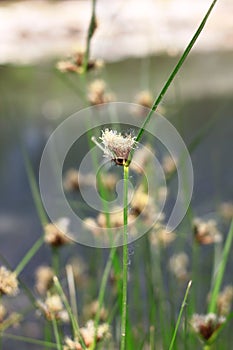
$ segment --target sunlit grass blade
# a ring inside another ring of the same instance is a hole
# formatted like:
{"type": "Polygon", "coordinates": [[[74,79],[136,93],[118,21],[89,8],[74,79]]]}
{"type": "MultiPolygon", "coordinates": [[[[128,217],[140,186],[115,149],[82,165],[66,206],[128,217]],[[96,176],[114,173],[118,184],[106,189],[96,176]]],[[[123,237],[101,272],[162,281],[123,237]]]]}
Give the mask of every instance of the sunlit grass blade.
{"type": "MultiPolygon", "coordinates": [[[[149,113],[148,114],[137,136],[136,141],[138,142],[141,138],[145,130],[146,125],[148,124],[151,118],[151,117],[156,110],[159,104],[162,100],[172,82],[186,59],[198,38],[202,31],[211,12],[213,8],[217,1],[218,0],[214,0],[210,6],[207,12],[198,28],[182,55],[178,62],[171,73],[169,77],[165,83],[158,96],[154,102],[149,113]]],[[[131,152],[132,156],[133,152],[131,152]]]]}
{"type": "Polygon", "coordinates": [[[185,294],[180,310],[177,321],[175,327],[171,342],[169,348],[169,350],[172,350],[174,347],[176,337],[181,320],[182,314],[186,305],[186,303],[189,293],[192,283],[192,281],[189,281],[185,294]]]}
{"type": "Polygon", "coordinates": [[[217,300],[218,296],[221,286],[226,267],[227,262],[229,257],[230,251],[232,245],[233,237],[233,219],[230,226],[230,227],[223,250],[222,256],[217,273],[215,279],[213,287],[211,293],[210,300],[208,308],[208,312],[216,312],[217,300]]]}

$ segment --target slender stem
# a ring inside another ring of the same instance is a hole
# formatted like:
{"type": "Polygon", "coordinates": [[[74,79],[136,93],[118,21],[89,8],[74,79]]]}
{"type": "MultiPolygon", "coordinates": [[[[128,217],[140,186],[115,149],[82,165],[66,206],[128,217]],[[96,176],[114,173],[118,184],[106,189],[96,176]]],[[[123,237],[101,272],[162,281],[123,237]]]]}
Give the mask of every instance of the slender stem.
{"type": "Polygon", "coordinates": [[[18,265],[15,270],[16,275],[19,275],[31,259],[40,248],[43,244],[44,240],[44,237],[43,236],[39,238],[29,250],[18,265]]]}
{"type": "Polygon", "coordinates": [[[59,249],[58,247],[52,247],[52,265],[55,275],[59,276],[59,249]]]}
{"type": "Polygon", "coordinates": [[[154,326],[150,326],[150,348],[148,349],[153,350],[155,349],[155,343],[154,339],[155,333],[155,328],[154,326]]]}
{"type": "Polygon", "coordinates": [[[232,243],[233,237],[233,219],[231,223],[231,224],[226,240],[223,250],[223,252],[219,267],[214,284],[213,289],[211,293],[211,297],[209,305],[208,310],[209,313],[217,311],[216,310],[217,298],[220,290],[225,270],[232,243]]]}
{"type": "Polygon", "coordinates": [[[86,50],[84,58],[83,65],[84,72],[86,72],[88,68],[88,65],[90,53],[90,46],[91,40],[95,31],[96,27],[96,13],[95,15],[96,9],[96,0],[92,0],[92,12],[90,21],[88,31],[86,45],[86,50]]]}
{"type": "Polygon", "coordinates": [[[69,315],[70,320],[72,325],[74,336],[74,337],[78,337],[81,343],[83,349],[86,349],[86,346],[80,333],[80,329],[79,326],[78,321],[75,317],[72,311],[68,301],[63,290],[61,285],[56,275],[53,279],[56,290],[57,288],[58,293],[61,297],[67,311],[69,315]]]}
{"type": "Polygon", "coordinates": [[[176,324],[173,335],[169,348],[169,350],[172,350],[174,346],[175,341],[177,333],[180,323],[182,315],[183,312],[186,305],[187,298],[192,284],[192,281],[189,281],[185,294],[180,310],[176,324]]]}
{"type": "MultiPolygon", "coordinates": [[[[47,319],[44,326],[44,338],[47,343],[49,343],[50,342],[52,337],[51,326],[50,322],[47,319]]],[[[45,350],[49,350],[50,349],[48,345],[46,343],[45,345],[45,350]]]]}
{"type": "Polygon", "coordinates": [[[98,298],[98,308],[96,313],[94,322],[95,328],[95,335],[93,343],[90,349],[92,350],[93,349],[94,350],[96,345],[97,339],[97,333],[101,310],[103,303],[104,298],[107,284],[108,279],[112,265],[115,255],[116,251],[116,247],[112,247],[109,255],[107,263],[105,267],[101,282],[98,298]]]}
{"type": "Polygon", "coordinates": [[[76,290],[74,278],[74,274],[72,265],[67,265],[66,268],[67,279],[69,292],[71,308],[73,314],[78,324],[78,309],[76,299],[76,290]]]}
{"type": "Polygon", "coordinates": [[[13,339],[15,340],[24,342],[33,344],[45,346],[49,346],[49,349],[58,347],[56,345],[56,344],[49,342],[41,340],[39,340],[32,338],[22,336],[18,336],[13,334],[5,333],[1,332],[0,335],[1,336],[5,338],[13,339]]]}
{"type": "Polygon", "coordinates": [[[48,220],[47,215],[44,209],[40,195],[40,194],[36,180],[36,179],[29,156],[27,152],[23,146],[21,147],[24,160],[26,170],[29,183],[32,195],[37,212],[39,218],[42,225],[48,224],[48,220]]]}
{"type": "MultiPolygon", "coordinates": [[[[169,87],[180,69],[195,43],[203,29],[210,14],[213,8],[217,1],[218,0],[214,0],[208,10],[197,30],[183,53],[178,62],[174,68],[166,82],[158,96],[154,102],[137,136],[136,141],[138,142],[141,138],[145,130],[146,125],[148,124],[152,115],[156,110],[159,104],[162,100],[169,87]]],[[[131,158],[132,158],[133,150],[132,150],[131,154],[131,158]]]]}
{"type": "Polygon", "coordinates": [[[127,246],[128,240],[128,176],[129,168],[126,166],[124,166],[124,195],[123,199],[124,207],[124,227],[123,248],[123,276],[122,297],[122,303],[121,324],[121,345],[120,349],[123,350],[126,348],[126,333],[127,311],[127,295],[128,273],[128,244],[127,246]]]}
{"type": "Polygon", "coordinates": [[[54,333],[55,338],[57,347],[57,350],[62,350],[62,346],[59,332],[58,327],[57,321],[54,316],[53,318],[52,316],[52,322],[54,333]]]}

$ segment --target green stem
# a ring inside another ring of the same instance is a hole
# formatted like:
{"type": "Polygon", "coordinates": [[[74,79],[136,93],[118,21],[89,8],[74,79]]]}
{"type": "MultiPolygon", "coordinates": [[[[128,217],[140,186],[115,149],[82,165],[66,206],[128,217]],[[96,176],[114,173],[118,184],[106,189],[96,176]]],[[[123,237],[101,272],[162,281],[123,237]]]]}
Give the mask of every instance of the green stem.
{"type": "Polygon", "coordinates": [[[129,168],[126,166],[124,166],[124,198],[123,196],[124,211],[123,216],[124,214],[124,227],[123,248],[123,276],[122,297],[122,303],[121,324],[121,345],[120,349],[123,350],[126,348],[126,333],[127,311],[127,296],[128,274],[128,221],[128,184],[129,168]]]}
{"type": "MultiPolygon", "coordinates": [[[[51,325],[49,321],[47,319],[44,326],[44,338],[46,342],[47,343],[49,343],[51,340],[52,336],[51,329],[51,325]]],[[[46,344],[45,345],[45,350],[49,350],[50,349],[48,345],[46,344]]]]}
{"type": "Polygon", "coordinates": [[[73,331],[74,337],[74,338],[78,337],[83,349],[86,349],[86,346],[80,333],[80,329],[79,327],[78,320],[74,315],[68,301],[60,283],[56,275],[53,279],[55,287],[56,288],[59,295],[60,295],[63,302],[68,313],[71,323],[73,331]]]}
{"type": "Polygon", "coordinates": [[[96,313],[94,322],[95,328],[95,334],[94,341],[91,347],[91,350],[93,349],[94,350],[96,345],[97,338],[97,334],[98,326],[100,319],[101,308],[102,308],[104,298],[107,284],[108,279],[112,265],[115,255],[116,251],[116,247],[112,247],[108,259],[107,263],[105,267],[101,282],[101,284],[98,297],[98,309],[96,313]]]}
{"type": "MultiPolygon", "coordinates": [[[[197,30],[186,48],[178,62],[174,68],[162,89],[158,96],[154,102],[137,136],[136,141],[138,142],[141,138],[145,130],[146,125],[148,124],[152,115],[156,110],[159,104],[162,100],[169,87],[180,69],[195,43],[203,29],[210,14],[213,8],[217,1],[218,0],[214,0],[208,10],[197,30]]],[[[133,150],[131,153],[131,157],[132,159],[133,150]]]]}
{"type": "Polygon", "coordinates": [[[14,335],[13,334],[5,333],[1,333],[0,335],[4,337],[5,338],[7,338],[15,340],[20,341],[37,345],[48,346],[49,346],[49,349],[58,347],[56,345],[56,344],[49,342],[41,340],[39,340],[27,337],[14,335]]]}
{"type": "Polygon", "coordinates": [[[233,220],[232,220],[229,232],[228,233],[225,244],[223,250],[222,257],[220,262],[219,267],[214,284],[213,289],[211,293],[211,297],[209,305],[208,310],[209,313],[213,312],[213,314],[216,310],[217,299],[221,286],[226,266],[232,243],[233,237],[233,220]]]}
{"type": "Polygon", "coordinates": [[[149,349],[152,350],[156,349],[155,348],[155,343],[154,339],[155,335],[155,330],[154,326],[150,326],[150,345],[149,349]]]}
{"type": "Polygon", "coordinates": [[[96,9],[96,0],[92,0],[92,10],[91,19],[89,25],[87,37],[86,46],[86,50],[84,58],[83,64],[84,74],[88,69],[88,65],[90,53],[90,46],[91,40],[94,34],[96,27],[96,13],[95,15],[96,9]]]}
{"type": "Polygon", "coordinates": [[[67,265],[66,267],[66,271],[68,286],[69,293],[70,299],[70,305],[72,313],[74,317],[77,321],[77,323],[79,322],[78,319],[78,308],[76,298],[76,289],[75,285],[74,274],[72,265],[67,265]]]}
{"type": "Polygon", "coordinates": [[[57,247],[52,247],[52,265],[54,272],[56,276],[59,276],[59,248],[57,247]]]}
{"type": "Polygon", "coordinates": [[[180,310],[176,324],[173,335],[169,348],[169,350],[172,350],[174,346],[175,341],[177,333],[181,320],[182,314],[186,305],[187,298],[192,284],[192,282],[191,280],[188,284],[185,294],[180,310]]]}
{"type": "Polygon", "coordinates": [[[211,349],[211,345],[206,344],[203,346],[203,350],[210,350],[211,349]]]}
{"type": "Polygon", "coordinates": [[[37,212],[39,218],[42,225],[42,226],[48,223],[48,219],[41,200],[40,194],[36,180],[36,178],[33,170],[32,165],[27,152],[23,146],[22,147],[22,152],[29,183],[32,195],[37,212]]]}
{"type": "Polygon", "coordinates": [[[55,338],[57,347],[57,350],[62,350],[62,346],[59,332],[58,327],[57,321],[54,316],[53,318],[52,316],[52,322],[54,333],[55,338]]]}
{"type": "Polygon", "coordinates": [[[44,238],[43,236],[39,238],[30,249],[26,254],[19,264],[18,265],[15,270],[16,275],[19,275],[22,271],[24,268],[35,254],[40,248],[43,244],[44,242],[44,238]]]}

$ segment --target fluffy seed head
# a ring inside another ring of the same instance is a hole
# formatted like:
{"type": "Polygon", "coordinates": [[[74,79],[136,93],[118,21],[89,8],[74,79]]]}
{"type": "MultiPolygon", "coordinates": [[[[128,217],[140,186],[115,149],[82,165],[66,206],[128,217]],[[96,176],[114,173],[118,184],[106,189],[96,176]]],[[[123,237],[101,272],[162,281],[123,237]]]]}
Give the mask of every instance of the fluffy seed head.
{"type": "Polygon", "coordinates": [[[218,295],[217,302],[218,313],[221,315],[227,315],[230,313],[231,309],[232,302],[233,298],[233,286],[231,285],[229,285],[225,287],[222,292],[218,295]]]}
{"type": "Polygon", "coordinates": [[[64,245],[68,243],[71,243],[71,239],[65,234],[68,234],[68,230],[69,220],[66,218],[62,218],[55,222],[54,224],[50,223],[44,226],[45,234],[45,242],[50,245],[58,247],[64,245]]]}
{"type": "MultiPolygon", "coordinates": [[[[86,324],[86,326],[81,328],[80,329],[80,334],[81,334],[86,347],[90,349],[94,341],[95,335],[96,335],[97,339],[96,337],[97,342],[99,342],[110,337],[109,329],[109,325],[106,323],[100,324],[97,329],[97,334],[95,327],[94,322],[93,320],[89,320],[86,324]]],[[[72,340],[72,339],[67,337],[65,340],[65,345],[63,349],[66,350],[82,350],[83,348],[80,343],[78,339],[76,339],[72,340]]]]}
{"type": "Polygon", "coordinates": [[[187,254],[183,252],[176,254],[172,255],[172,256],[169,261],[169,266],[170,270],[175,276],[179,281],[183,281],[187,279],[188,275],[188,273],[187,268],[189,263],[189,259],[187,254]]]}
{"type": "Polygon", "coordinates": [[[15,273],[8,270],[6,267],[2,266],[0,268],[0,295],[9,295],[13,296],[17,294],[18,292],[18,281],[15,273]]]}
{"type": "Polygon", "coordinates": [[[207,340],[211,338],[211,337],[226,320],[223,316],[218,317],[215,313],[210,313],[205,315],[198,314],[194,314],[191,319],[190,323],[195,333],[197,333],[202,339],[207,340]]]}
{"type": "Polygon", "coordinates": [[[215,220],[212,220],[204,221],[198,218],[197,218],[193,220],[194,233],[196,241],[200,244],[206,245],[214,243],[217,243],[222,241],[222,236],[220,232],[219,232],[217,228],[217,224],[215,220]]]}
{"type": "Polygon", "coordinates": [[[0,304],[0,323],[2,323],[7,313],[7,311],[4,305],[2,304],[0,304]]]}
{"type": "Polygon", "coordinates": [[[224,219],[229,220],[231,220],[233,217],[233,203],[231,202],[225,202],[221,203],[221,204],[219,208],[220,213],[224,219]]]}
{"type": "Polygon", "coordinates": [[[54,273],[52,268],[48,266],[40,266],[36,271],[36,288],[39,293],[43,295],[44,294],[45,294],[52,285],[53,283],[53,279],[54,273]]]}
{"type": "MultiPolygon", "coordinates": [[[[102,135],[100,138],[104,147],[104,152],[105,156],[109,157],[113,160],[122,159],[124,162],[127,161],[130,151],[134,148],[135,144],[136,137],[133,137],[131,134],[123,135],[115,130],[112,130],[106,129],[102,131],[102,135]]],[[[124,163],[121,164],[124,165],[124,163]]]]}
{"type": "Polygon", "coordinates": [[[58,320],[60,320],[64,322],[68,322],[69,319],[67,311],[64,309],[62,301],[59,295],[57,294],[53,294],[55,295],[48,295],[44,302],[40,300],[37,301],[37,304],[40,310],[44,313],[45,317],[49,320],[51,320],[54,318],[58,320]]]}

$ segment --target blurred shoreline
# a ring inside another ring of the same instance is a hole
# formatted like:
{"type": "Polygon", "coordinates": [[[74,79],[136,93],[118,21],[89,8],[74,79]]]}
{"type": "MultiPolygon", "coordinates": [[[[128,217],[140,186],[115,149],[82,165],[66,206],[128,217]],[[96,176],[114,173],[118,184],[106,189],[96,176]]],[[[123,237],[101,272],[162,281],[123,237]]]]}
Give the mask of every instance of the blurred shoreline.
{"type": "MultiPolygon", "coordinates": [[[[198,26],[212,1],[206,0],[198,0],[194,2],[189,0],[123,0],[97,0],[97,16],[98,26],[92,42],[91,52],[93,57],[103,59],[107,61],[117,61],[129,57],[142,57],[146,55],[162,54],[175,55],[184,49],[198,26]]],[[[91,12],[91,1],[86,0],[72,1],[8,1],[0,2],[0,64],[11,63],[26,64],[68,55],[74,50],[85,45],[85,39],[91,12]]],[[[232,51],[233,45],[233,24],[232,19],[233,1],[227,0],[217,4],[198,42],[194,48],[194,52],[221,51],[232,51]]]]}

